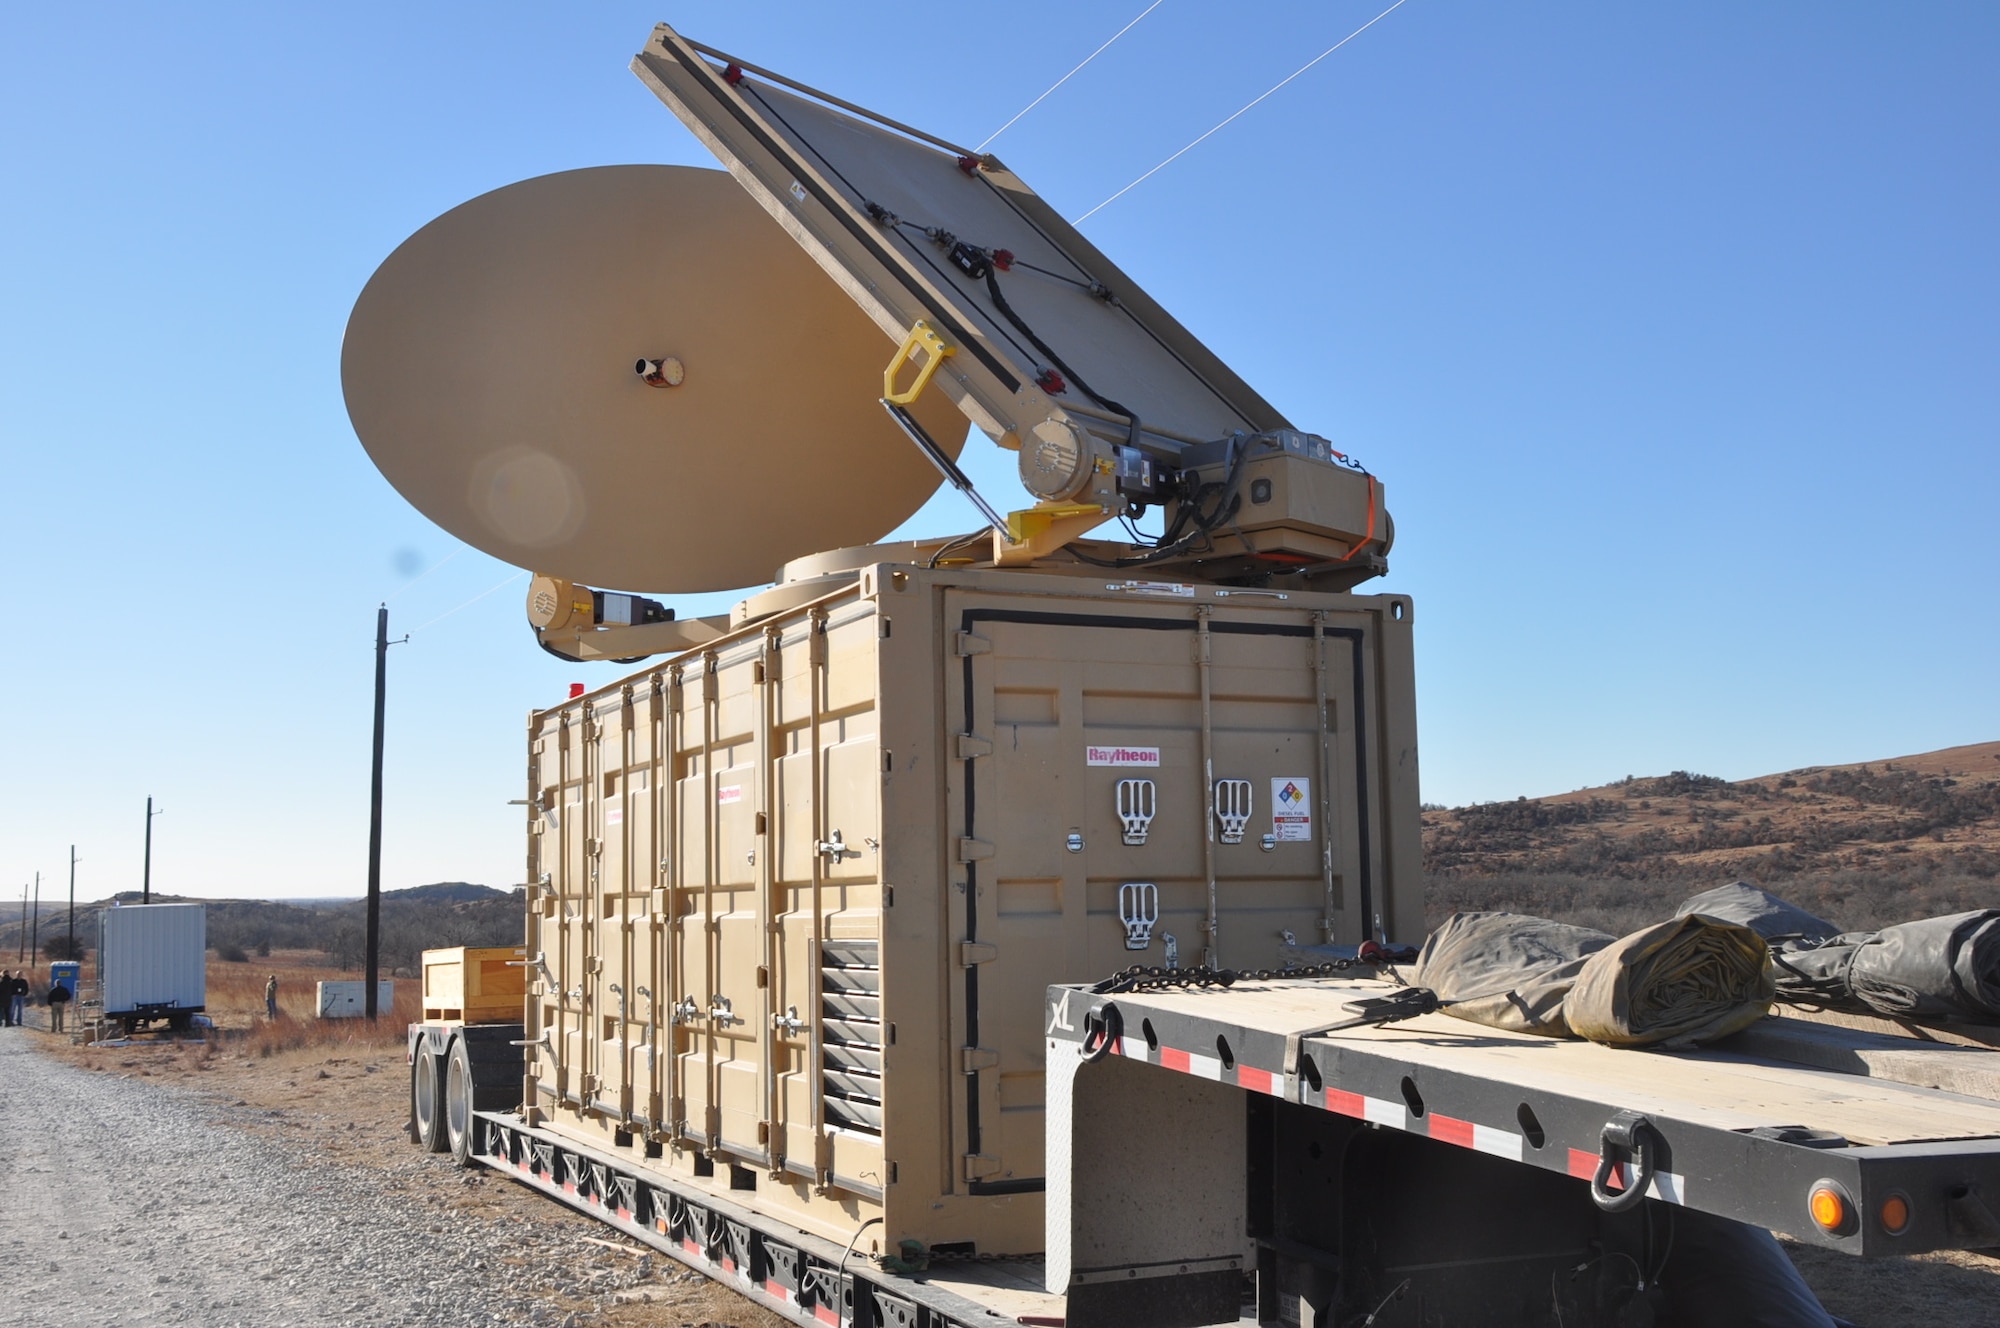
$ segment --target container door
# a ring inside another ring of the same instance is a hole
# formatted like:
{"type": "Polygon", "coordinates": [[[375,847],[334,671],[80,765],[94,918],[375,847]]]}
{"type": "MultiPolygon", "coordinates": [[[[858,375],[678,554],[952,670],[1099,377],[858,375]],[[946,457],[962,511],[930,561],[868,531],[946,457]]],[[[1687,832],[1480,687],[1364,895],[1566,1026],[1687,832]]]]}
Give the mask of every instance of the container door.
{"type": "Polygon", "coordinates": [[[736,658],[716,672],[717,699],[710,710],[715,736],[710,747],[709,806],[715,851],[710,905],[715,947],[710,991],[706,993],[712,1063],[717,1144],[745,1158],[761,1158],[765,1151],[766,1120],[762,1051],[768,1023],[760,860],[766,792],[758,755],[762,687],[754,678],[751,658],[736,658]]]}
{"type": "Polygon", "coordinates": [[[595,777],[588,786],[595,800],[589,902],[591,952],[586,979],[589,995],[590,1029],[595,1042],[592,1060],[593,1077],[587,1102],[609,1115],[622,1116],[626,1111],[626,1017],[630,983],[623,964],[622,893],[629,860],[625,851],[624,778],[626,733],[622,723],[624,708],[605,703],[598,711],[594,729],[595,777]]]}
{"type": "Polygon", "coordinates": [[[655,904],[665,899],[665,806],[661,794],[666,729],[663,681],[655,675],[642,700],[635,705],[631,742],[632,764],[623,783],[624,845],[630,864],[625,925],[629,1022],[627,1077],[631,1090],[631,1112],[655,1129],[666,1126],[665,1057],[660,1053],[673,996],[667,973],[663,971],[664,909],[655,904]]]}
{"type": "Polygon", "coordinates": [[[542,938],[546,962],[551,971],[544,1000],[547,1033],[558,1054],[557,1092],[572,1104],[582,1101],[596,1046],[588,1026],[589,960],[592,953],[590,890],[593,800],[587,796],[592,745],[586,737],[590,721],[581,712],[565,711],[551,739],[557,762],[554,782],[543,793],[547,804],[544,865],[549,879],[542,938]]]}
{"type": "Polygon", "coordinates": [[[684,672],[670,699],[676,715],[677,749],[671,754],[672,794],[675,801],[670,851],[674,862],[669,901],[668,943],[672,984],[663,995],[669,1006],[676,1101],[668,1105],[668,1118],[697,1143],[709,1145],[714,1137],[708,1030],[709,994],[714,990],[711,965],[710,886],[712,875],[715,794],[710,773],[710,712],[705,671],[693,667],[684,672]]]}
{"type": "Polygon", "coordinates": [[[1347,671],[1318,668],[1313,620],[1301,612],[1207,613],[1187,602],[1125,606],[952,596],[947,602],[954,652],[945,662],[953,761],[947,794],[959,876],[971,903],[963,918],[957,1027],[963,1032],[960,1121],[965,1182],[973,1194],[1039,1187],[1043,1169],[1042,1001],[1048,984],[1099,980],[1130,964],[1273,968],[1286,938],[1316,944],[1338,895],[1344,848],[1327,855],[1321,751],[1341,751],[1338,718],[1351,702],[1347,671]],[[1328,738],[1322,743],[1320,691],[1327,688],[1328,738]],[[1210,934],[1211,863],[1216,932],[1210,934]]]}

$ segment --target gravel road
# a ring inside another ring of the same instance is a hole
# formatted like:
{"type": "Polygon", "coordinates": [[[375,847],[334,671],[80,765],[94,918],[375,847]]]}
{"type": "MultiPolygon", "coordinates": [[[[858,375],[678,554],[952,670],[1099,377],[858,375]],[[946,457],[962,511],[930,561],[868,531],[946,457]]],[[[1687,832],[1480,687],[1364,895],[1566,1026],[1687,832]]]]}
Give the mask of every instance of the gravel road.
{"type": "Polygon", "coordinates": [[[561,1325],[574,1305],[652,1275],[654,1260],[611,1254],[559,1223],[468,1217],[439,1209],[438,1186],[505,1185],[505,1181],[450,1169],[410,1148],[406,1162],[386,1171],[315,1159],[310,1124],[285,1142],[231,1125],[258,1125],[274,1113],[63,1064],[30,1048],[33,1031],[0,1028],[0,1177],[5,1177],[6,1220],[0,1223],[0,1324],[241,1325],[561,1325]]]}

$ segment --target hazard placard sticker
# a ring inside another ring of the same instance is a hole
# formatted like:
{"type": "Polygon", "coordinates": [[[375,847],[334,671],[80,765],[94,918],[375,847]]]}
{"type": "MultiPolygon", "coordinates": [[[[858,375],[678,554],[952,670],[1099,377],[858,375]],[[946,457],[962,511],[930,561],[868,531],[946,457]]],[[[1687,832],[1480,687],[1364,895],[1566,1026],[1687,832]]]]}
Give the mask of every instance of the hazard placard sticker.
{"type": "Polygon", "coordinates": [[[1310,779],[1302,776],[1273,778],[1271,803],[1274,838],[1278,841],[1309,841],[1313,838],[1310,779]]]}
{"type": "Polygon", "coordinates": [[[1157,767],[1161,764],[1159,747],[1097,746],[1093,745],[1086,748],[1087,766],[1119,766],[1157,767]]]}
{"type": "Polygon", "coordinates": [[[743,794],[742,785],[725,785],[719,787],[717,791],[717,804],[722,805],[728,805],[737,803],[741,801],[743,794]]]}

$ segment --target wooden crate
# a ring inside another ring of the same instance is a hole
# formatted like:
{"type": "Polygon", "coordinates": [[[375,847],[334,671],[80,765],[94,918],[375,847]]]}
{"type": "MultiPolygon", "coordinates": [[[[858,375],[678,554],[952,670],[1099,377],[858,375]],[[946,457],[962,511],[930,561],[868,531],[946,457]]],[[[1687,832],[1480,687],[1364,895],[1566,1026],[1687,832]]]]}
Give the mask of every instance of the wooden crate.
{"type": "Polygon", "coordinates": [[[425,1019],[457,1020],[469,1023],[517,1022],[522,1019],[526,977],[525,950],[518,947],[456,947],[423,952],[423,1002],[425,1019]]]}

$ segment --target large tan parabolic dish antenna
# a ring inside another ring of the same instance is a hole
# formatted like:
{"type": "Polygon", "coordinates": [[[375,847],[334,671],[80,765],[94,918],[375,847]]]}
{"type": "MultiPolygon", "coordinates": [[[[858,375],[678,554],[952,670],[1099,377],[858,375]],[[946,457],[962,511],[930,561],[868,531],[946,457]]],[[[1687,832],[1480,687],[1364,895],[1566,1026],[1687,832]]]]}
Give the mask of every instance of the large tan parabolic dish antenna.
{"type": "MultiPolygon", "coordinates": [[[[880,407],[884,369],[897,347],[724,171],[643,164],[586,169],[533,178],[475,198],[431,222],[394,251],[367,283],[348,322],[342,356],[343,389],[353,427],[376,465],[411,504],[465,542],[513,564],[597,586],[665,593],[731,589],[766,582],[786,560],[881,538],[923,504],[941,478],[880,407]],[[679,384],[653,387],[634,370],[640,359],[679,361],[679,384]]],[[[924,426],[956,455],[967,424],[941,392],[930,392],[914,407],[924,426]]]]}

